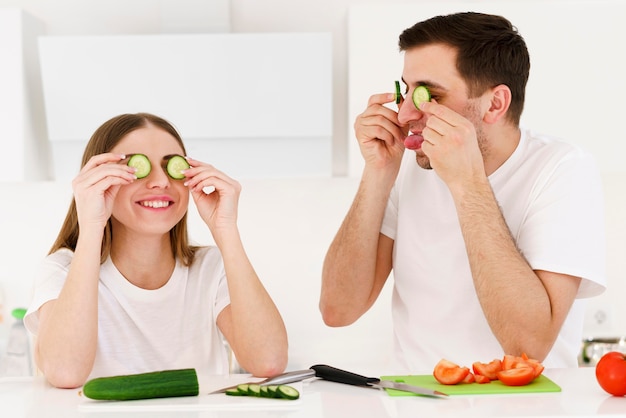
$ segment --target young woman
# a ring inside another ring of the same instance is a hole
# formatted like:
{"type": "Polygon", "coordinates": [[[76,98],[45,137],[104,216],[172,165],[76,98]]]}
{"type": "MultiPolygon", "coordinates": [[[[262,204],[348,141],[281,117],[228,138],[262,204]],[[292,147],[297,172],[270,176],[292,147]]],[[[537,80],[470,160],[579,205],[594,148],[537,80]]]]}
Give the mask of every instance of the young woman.
{"type": "Polygon", "coordinates": [[[222,337],[228,342],[242,368],[256,376],[270,376],[283,372],[287,362],[287,337],[283,320],[248,259],[241,241],[237,225],[238,201],[241,187],[237,182],[208,164],[185,157],[190,167],[182,171],[183,179],[175,179],[169,175],[166,166],[171,157],[186,155],[183,143],[175,128],[165,120],[153,115],[142,113],[116,116],[96,130],[85,149],[81,170],[72,183],[74,197],[59,235],[43,265],[42,274],[37,279],[33,301],[25,319],[27,327],[36,336],[35,357],[38,367],[52,385],[65,388],[77,387],[94,377],[193,367],[201,374],[223,374],[228,372],[228,358],[222,337]],[[216,246],[195,247],[189,244],[186,221],[190,193],[201,217],[212,233],[216,246]],[[127,164],[129,156],[144,153],[152,168],[146,176],[127,164]]]}

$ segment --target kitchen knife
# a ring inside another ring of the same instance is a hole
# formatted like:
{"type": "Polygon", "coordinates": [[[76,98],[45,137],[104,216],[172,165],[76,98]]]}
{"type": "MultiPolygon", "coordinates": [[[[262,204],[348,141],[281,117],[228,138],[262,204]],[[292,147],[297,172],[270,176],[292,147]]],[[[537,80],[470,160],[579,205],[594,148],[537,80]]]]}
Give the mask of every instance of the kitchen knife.
{"type": "Polygon", "coordinates": [[[311,367],[315,372],[315,376],[330,381],[358,386],[362,386],[393,389],[402,391],[411,392],[416,394],[436,397],[449,396],[439,391],[411,385],[399,382],[387,381],[372,377],[367,377],[326,365],[316,365],[311,367]]]}
{"type": "MultiPolygon", "coordinates": [[[[271,385],[279,385],[284,384],[291,383],[304,380],[311,377],[315,377],[315,371],[311,369],[304,370],[299,370],[285,373],[259,381],[240,383],[241,384],[248,384],[271,385]]],[[[225,393],[227,390],[236,388],[239,384],[237,385],[233,385],[208,393],[211,394],[225,393]]]]}

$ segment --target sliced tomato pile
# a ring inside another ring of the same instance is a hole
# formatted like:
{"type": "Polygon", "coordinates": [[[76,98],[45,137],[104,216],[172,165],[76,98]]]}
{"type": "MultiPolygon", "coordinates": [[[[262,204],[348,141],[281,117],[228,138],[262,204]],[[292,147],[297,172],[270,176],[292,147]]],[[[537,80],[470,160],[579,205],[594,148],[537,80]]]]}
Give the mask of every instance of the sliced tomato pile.
{"type": "Polygon", "coordinates": [[[520,356],[504,355],[503,359],[495,359],[488,363],[474,362],[471,370],[467,367],[463,367],[445,359],[440,360],[434,368],[433,375],[439,383],[447,385],[453,385],[461,383],[478,383],[482,384],[497,380],[508,386],[521,386],[526,385],[542,374],[544,367],[539,361],[529,358],[525,353],[520,356]]]}

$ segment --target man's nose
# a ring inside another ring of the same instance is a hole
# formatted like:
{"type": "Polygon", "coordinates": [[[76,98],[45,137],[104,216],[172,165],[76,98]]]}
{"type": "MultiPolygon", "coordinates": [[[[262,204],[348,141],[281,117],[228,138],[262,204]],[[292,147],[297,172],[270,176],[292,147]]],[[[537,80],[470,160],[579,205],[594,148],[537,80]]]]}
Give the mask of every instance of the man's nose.
{"type": "Polygon", "coordinates": [[[399,107],[398,116],[398,120],[400,124],[405,125],[410,122],[420,120],[424,115],[424,113],[416,108],[411,98],[411,94],[407,94],[406,98],[400,103],[399,107]]]}

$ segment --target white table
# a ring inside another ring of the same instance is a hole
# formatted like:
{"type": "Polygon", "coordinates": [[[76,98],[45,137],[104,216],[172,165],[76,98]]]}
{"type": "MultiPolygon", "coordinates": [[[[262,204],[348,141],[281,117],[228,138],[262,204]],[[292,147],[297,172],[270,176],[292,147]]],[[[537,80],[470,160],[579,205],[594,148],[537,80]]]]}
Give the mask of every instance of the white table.
{"type": "MultiPolygon", "coordinates": [[[[385,417],[569,417],[584,417],[601,416],[626,417],[626,397],[617,398],[606,394],[597,384],[593,368],[545,370],[545,375],[561,386],[562,392],[533,394],[452,396],[445,399],[418,397],[390,397],[383,391],[340,384],[317,379],[313,379],[297,384],[302,393],[298,401],[287,401],[253,398],[230,398],[225,395],[204,395],[196,397],[157,399],[121,402],[98,402],[87,400],[79,395],[79,390],[65,390],[53,388],[40,377],[30,378],[0,378],[0,409],[2,417],[51,417],[58,418],[85,417],[101,418],[122,416],[166,418],[261,417],[314,417],[318,418],[385,417]]],[[[229,378],[243,379],[244,375],[229,378]]]]}

